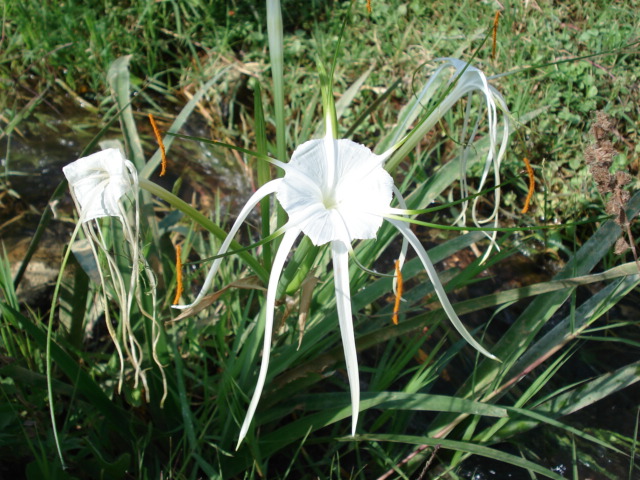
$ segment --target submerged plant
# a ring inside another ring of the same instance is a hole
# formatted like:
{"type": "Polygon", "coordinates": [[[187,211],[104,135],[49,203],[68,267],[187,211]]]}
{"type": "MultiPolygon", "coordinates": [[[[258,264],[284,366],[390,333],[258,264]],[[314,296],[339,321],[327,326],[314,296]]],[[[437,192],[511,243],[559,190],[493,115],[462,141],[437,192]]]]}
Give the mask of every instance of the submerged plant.
{"type": "MultiPolygon", "coordinates": [[[[482,72],[459,61],[449,60],[458,75],[452,78],[447,95],[431,114],[402,139],[382,154],[377,155],[368,148],[350,140],[337,138],[336,116],[329,82],[325,81],[323,86],[326,132],[324,138],[308,141],[296,147],[288,164],[274,159],[269,161],[284,171],[284,177],[267,182],[252,195],[240,212],[228,235],[222,244],[197,297],[191,305],[174,305],[174,308],[184,309],[196,306],[211,287],[222,260],[239,228],[255,206],[268,195],[274,194],[289,218],[280,231],[283,236],[273,262],[267,288],[263,357],[255,390],[239,434],[238,447],[246,435],[256,410],[267,376],[274,319],[277,286],[287,258],[298,237],[303,233],[316,247],[330,243],[334,277],[336,304],[351,394],[352,412],[352,435],[355,435],[359,410],[360,390],[355,339],[352,317],[348,259],[354,240],[373,240],[385,219],[403,235],[403,251],[400,270],[407,241],[416,252],[450,321],[465,340],[482,354],[493,359],[497,359],[478,343],[465,328],[450,303],[427,252],[407,223],[416,212],[408,210],[391,176],[384,168],[387,160],[420,131],[425,122],[435,122],[463,96],[478,90],[485,98],[488,112],[490,145],[481,180],[482,186],[492,165],[497,171],[506,146],[508,124],[499,147],[497,139],[497,101],[501,108],[507,109],[500,95],[489,86],[482,72]],[[390,207],[394,196],[402,208],[390,207]]],[[[497,223],[497,204],[490,219],[497,223]]],[[[470,138],[474,138],[480,125],[477,121],[470,138]]],[[[432,93],[433,87],[430,81],[428,91],[432,93]]],[[[494,176],[499,183],[499,172],[494,176]]],[[[474,222],[479,222],[474,212],[474,222]]]]}
{"type": "Polygon", "coordinates": [[[137,171],[132,163],[116,148],[110,148],[79,159],[63,168],[75,204],[80,216],[78,222],[82,227],[97,266],[97,272],[102,290],[103,305],[106,325],[117,351],[120,362],[118,389],[122,388],[124,373],[124,353],[134,368],[135,387],[141,382],[149,402],[149,389],[145,371],[142,367],[143,349],[134,333],[131,316],[135,301],[139,311],[151,319],[152,355],[163,377],[164,393],[161,404],[166,396],[166,383],[162,367],[156,353],[156,347],[160,337],[160,330],[156,315],[156,280],[142,252],[140,228],[139,187],[137,171]],[[124,241],[123,245],[130,260],[129,282],[121,272],[122,265],[111,252],[117,234],[115,229],[110,229],[111,239],[107,238],[100,221],[104,216],[118,219],[124,241]],[[120,328],[116,331],[112,324],[107,296],[107,291],[112,291],[120,308],[120,328]],[[147,314],[142,302],[140,281],[142,277],[151,296],[152,312],[147,314]],[[128,210],[125,200],[133,205],[133,213],[128,210]],[[108,287],[106,278],[110,279],[108,287]]]}

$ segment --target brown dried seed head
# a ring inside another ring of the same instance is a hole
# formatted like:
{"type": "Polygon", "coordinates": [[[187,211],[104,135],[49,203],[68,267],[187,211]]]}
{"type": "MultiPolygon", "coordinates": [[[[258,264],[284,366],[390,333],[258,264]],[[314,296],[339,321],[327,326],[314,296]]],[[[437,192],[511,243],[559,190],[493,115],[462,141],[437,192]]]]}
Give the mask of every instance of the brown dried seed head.
{"type": "Polygon", "coordinates": [[[596,119],[595,123],[591,126],[591,133],[595,138],[599,142],[607,138],[612,132],[614,128],[613,122],[608,115],[601,111],[596,111],[596,119]]]}
{"type": "Polygon", "coordinates": [[[631,175],[628,173],[624,171],[617,171],[615,181],[616,181],[616,185],[620,187],[624,186],[630,183],[632,179],[631,175]]]}

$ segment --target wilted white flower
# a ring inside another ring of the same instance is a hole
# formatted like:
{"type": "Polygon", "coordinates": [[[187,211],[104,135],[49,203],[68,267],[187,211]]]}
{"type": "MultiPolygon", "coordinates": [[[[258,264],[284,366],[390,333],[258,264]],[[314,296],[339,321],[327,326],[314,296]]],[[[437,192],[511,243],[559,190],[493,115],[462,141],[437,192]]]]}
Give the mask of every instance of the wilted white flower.
{"type": "Polygon", "coordinates": [[[149,402],[149,390],[145,372],[142,368],[143,349],[133,333],[130,314],[135,299],[140,311],[152,318],[153,357],[161,372],[165,389],[161,404],[166,396],[166,383],[163,370],[155,351],[160,334],[155,312],[156,296],[156,282],[153,274],[141,252],[140,237],[139,186],[137,172],[133,164],[125,158],[118,148],[110,148],[79,159],[63,168],[73,198],[80,215],[78,225],[83,228],[94,256],[102,288],[106,325],[115,345],[120,361],[119,389],[121,388],[124,375],[124,359],[123,348],[135,371],[135,384],[141,381],[144,387],[147,400],[149,402]],[[108,216],[117,218],[122,226],[122,232],[131,261],[130,279],[127,286],[116,260],[111,253],[98,219],[108,216]],[[105,258],[112,289],[117,298],[120,309],[121,331],[121,338],[112,325],[107,300],[107,289],[100,254],[105,258]],[[140,280],[142,272],[152,297],[153,313],[148,315],[143,308],[140,293],[140,280]],[[133,213],[129,212],[124,203],[127,198],[134,206],[133,213]]]}
{"type": "MultiPolygon", "coordinates": [[[[507,105],[498,90],[490,84],[488,79],[482,71],[466,62],[453,58],[442,58],[435,61],[442,62],[436,69],[418,95],[419,98],[432,96],[438,89],[447,88],[447,94],[421,126],[416,129],[419,136],[423,135],[463,98],[467,100],[459,144],[467,146],[463,150],[460,166],[461,197],[466,198],[469,194],[466,177],[469,155],[481,124],[488,123],[488,147],[477,190],[482,191],[489,175],[493,171],[493,181],[496,186],[500,184],[500,166],[507,147],[509,134],[509,121],[503,118],[501,139],[499,136],[499,112],[508,112],[507,105]],[[473,101],[477,97],[479,102],[475,122],[472,121],[473,101]]],[[[472,202],[471,214],[473,224],[477,227],[489,223],[498,228],[498,210],[500,202],[500,189],[496,188],[494,195],[493,210],[486,218],[479,219],[477,211],[477,203],[481,197],[476,197],[472,202]]],[[[462,204],[460,215],[453,223],[466,225],[467,201],[462,204]]],[[[485,251],[485,259],[493,247],[498,248],[495,242],[497,232],[485,233],[491,242],[491,247],[485,251]]]]}
{"type": "Polygon", "coordinates": [[[79,205],[80,221],[85,222],[107,216],[124,217],[121,210],[120,200],[125,194],[137,192],[137,174],[135,168],[131,162],[125,159],[120,150],[116,148],[110,148],[80,159],[64,167],[63,171],[71,189],[75,200],[79,205]]]}

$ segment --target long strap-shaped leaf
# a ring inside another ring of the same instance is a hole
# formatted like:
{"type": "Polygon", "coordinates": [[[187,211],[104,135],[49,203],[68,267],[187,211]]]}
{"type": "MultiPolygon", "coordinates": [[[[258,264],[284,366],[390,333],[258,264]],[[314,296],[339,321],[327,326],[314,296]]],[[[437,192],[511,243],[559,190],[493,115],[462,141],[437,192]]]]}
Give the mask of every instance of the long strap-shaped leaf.
{"type": "MultiPolygon", "coordinates": [[[[120,409],[112,403],[99,386],[91,377],[74,359],[57,344],[51,342],[51,356],[54,364],[64,372],[74,383],[76,391],[104,415],[120,434],[125,434],[130,430],[118,428],[130,423],[120,409]]],[[[8,319],[15,328],[25,331],[36,343],[43,351],[47,344],[47,337],[46,332],[39,328],[19,312],[0,301],[0,310],[3,316],[8,319]]]]}
{"type": "Polygon", "coordinates": [[[107,74],[107,80],[112,90],[120,112],[121,127],[127,144],[131,154],[131,159],[139,172],[144,167],[144,154],[133,115],[130,98],[130,82],[129,65],[132,55],[126,55],[118,58],[110,65],[107,74]]]}
{"type": "Polygon", "coordinates": [[[521,457],[488,447],[469,442],[408,435],[386,434],[378,435],[365,435],[360,438],[364,441],[368,441],[398,443],[412,444],[421,446],[424,445],[452,450],[460,452],[465,452],[489,458],[493,460],[513,465],[539,474],[545,477],[558,480],[562,480],[565,478],[546,467],[525,459],[521,457]]]}
{"type": "MultiPolygon", "coordinates": [[[[329,425],[346,418],[351,414],[351,409],[343,394],[326,393],[296,398],[296,402],[302,405],[305,411],[317,410],[317,412],[306,416],[262,437],[261,452],[266,458],[299,439],[303,438],[310,427],[317,428],[329,425]]],[[[360,404],[362,410],[376,408],[384,410],[391,409],[399,409],[417,411],[440,411],[444,412],[471,413],[496,418],[503,418],[509,416],[509,409],[496,405],[486,404],[449,396],[398,392],[363,392],[360,404]]],[[[548,476],[549,470],[519,457],[503,456],[503,452],[472,443],[446,440],[442,442],[436,438],[401,436],[394,435],[376,436],[380,440],[419,444],[442,445],[443,447],[485,456],[489,454],[514,465],[533,469],[548,476]]],[[[230,478],[245,469],[253,460],[248,456],[240,452],[232,459],[223,459],[224,478],[230,478]]],[[[271,417],[263,419],[267,421],[282,417],[282,413],[275,407],[269,412],[271,417]]],[[[357,439],[369,439],[374,436],[357,436],[357,439]]],[[[543,416],[535,414],[535,418],[540,418],[545,421],[543,416]]],[[[563,478],[551,476],[550,478],[563,478]]]]}
{"type": "MultiPolygon", "coordinates": [[[[493,350],[497,356],[505,361],[505,365],[497,365],[493,362],[481,361],[480,365],[475,369],[473,378],[468,380],[459,390],[458,395],[464,397],[470,397],[473,393],[478,394],[487,388],[502,371],[507,371],[530,346],[531,342],[546,322],[561,306],[571,293],[572,289],[564,289],[537,296],[504,335],[500,339],[493,350]]],[[[567,263],[564,268],[553,280],[560,280],[567,279],[573,276],[583,276],[590,272],[610,249],[622,232],[620,228],[614,221],[610,220],[601,226],[598,230],[576,253],[567,263]]],[[[455,418],[449,415],[441,415],[433,422],[432,426],[436,436],[445,435],[452,429],[455,418]]],[[[627,206],[626,212],[628,218],[633,218],[640,210],[640,191],[632,197],[627,206]]]]}

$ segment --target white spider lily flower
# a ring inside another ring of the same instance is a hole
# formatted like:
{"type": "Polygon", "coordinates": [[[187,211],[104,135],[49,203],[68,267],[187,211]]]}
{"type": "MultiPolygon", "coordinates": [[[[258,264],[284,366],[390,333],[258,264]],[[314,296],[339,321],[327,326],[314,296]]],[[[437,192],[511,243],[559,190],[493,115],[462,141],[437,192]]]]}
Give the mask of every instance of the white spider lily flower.
{"type": "Polygon", "coordinates": [[[328,140],[324,139],[305,142],[297,148],[285,169],[285,175],[276,193],[277,198],[289,217],[289,222],[298,226],[317,247],[332,241],[340,241],[347,244],[356,239],[374,239],[383,219],[379,213],[389,207],[392,197],[393,179],[383,167],[382,157],[373,154],[367,147],[348,140],[328,140]]]}
{"type": "MultiPolygon", "coordinates": [[[[456,59],[439,59],[445,61],[435,72],[394,131],[390,140],[394,145],[381,155],[374,154],[369,148],[346,139],[336,140],[334,117],[333,98],[330,88],[323,90],[323,101],[326,114],[325,121],[327,133],[323,139],[307,141],[296,148],[289,163],[270,160],[285,172],[284,177],[266,183],[253,194],[243,208],[222,245],[199,294],[193,304],[174,308],[189,308],[200,302],[210,288],[221,261],[242,224],[253,208],[266,196],[274,194],[288,216],[288,221],[282,229],[285,233],[274,259],[267,289],[263,356],[256,386],[240,431],[237,449],[246,435],[257,407],[267,375],[273,326],[277,286],[287,257],[300,234],[305,234],[316,246],[331,244],[337,310],[350,388],[352,407],[352,436],[356,431],[360,396],[356,346],[352,319],[348,258],[353,240],[374,239],[384,220],[394,225],[404,238],[397,268],[402,268],[408,243],[414,248],[425,269],[445,312],[455,328],[468,343],[485,356],[498,360],[477,342],[465,328],[450,303],[427,252],[404,219],[411,214],[383,164],[396,152],[399,160],[462,98],[468,97],[460,143],[467,146],[463,153],[460,172],[462,196],[467,197],[466,169],[471,145],[485,116],[488,121],[488,148],[478,188],[482,190],[492,169],[496,186],[500,183],[499,168],[506,149],[509,132],[508,121],[504,120],[502,138],[498,134],[498,111],[509,112],[505,101],[480,70],[456,59]],[[403,138],[397,139],[415,120],[435,91],[444,84],[448,90],[442,101],[403,138]],[[481,100],[475,123],[470,128],[473,94],[478,94],[481,100]],[[394,195],[402,209],[392,208],[390,204],[394,195]],[[452,69],[453,73],[446,79],[446,73],[452,69]]],[[[472,205],[472,219],[475,225],[491,222],[497,227],[500,191],[497,187],[493,212],[486,219],[478,219],[476,198],[472,205]]],[[[458,221],[464,224],[466,201],[458,221]]],[[[495,234],[486,234],[495,248],[495,234]]]]}
{"type": "MultiPolygon", "coordinates": [[[[317,246],[331,243],[337,310],[350,388],[352,407],[352,435],[355,435],[359,409],[360,392],[356,348],[352,317],[348,262],[352,240],[374,239],[386,216],[396,216],[404,211],[390,207],[395,188],[391,176],[383,167],[384,161],[394,152],[394,148],[381,155],[376,155],[367,147],[346,139],[335,140],[328,133],[324,139],[305,142],[295,150],[289,163],[273,162],[285,171],[284,177],[268,182],[255,192],[241,211],[217,255],[225,254],[233,238],[250,212],[265,196],[274,193],[289,218],[283,229],[285,233],[274,259],[267,289],[264,342],[262,361],[255,390],[239,434],[238,447],[247,434],[266,380],[270,354],[277,286],[287,257],[296,240],[302,232],[317,246]]],[[[438,297],[455,328],[475,348],[488,357],[496,358],[475,341],[459,320],[448,299],[427,252],[405,222],[388,218],[416,251],[426,270],[438,297]]],[[[173,308],[189,308],[199,302],[210,287],[222,259],[216,258],[201,291],[193,304],[173,308]]]]}
{"type": "Polygon", "coordinates": [[[139,188],[137,172],[132,162],[126,159],[118,148],[110,148],[79,159],[63,168],[75,204],[80,216],[78,223],[83,229],[88,240],[96,263],[102,289],[106,324],[118,354],[120,362],[119,390],[121,390],[124,376],[124,350],[134,369],[135,388],[141,381],[149,402],[149,390],[145,371],[142,367],[143,349],[133,332],[130,315],[134,299],[142,313],[152,319],[152,353],[155,363],[159,366],[163,381],[164,393],[161,405],[166,397],[166,379],[155,349],[160,337],[160,332],[155,312],[156,296],[156,280],[141,251],[140,240],[140,225],[139,188]],[[99,221],[103,217],[113,217],[119,220],[125,242],[124,246],[130,256],[131,265],[129,285],[126,284],[117,261],[111,253],[99,221]],[[121,331],[117,332],[112,326],[107,299],[107,289],[100,254],[105,258],[112,289],[117,298],[120,309],[121,331]],[[142,307],[140,282],[142,272],[148,289],[152,296],[153,312],[149,316],[142,307]],[[123,203],[126,198],[134,205],[133,215],[123,203]]]}
{"type": "MultiPolygon", "coordinates": [[[[494,185],[500,185],[500,166],[506,150],[509,134],[509,122],[503,118],[502,127],[502,135],[500,139],[498,130],[499,112],[508,112],[508,108],[502,96],[497,89],[490,84],[488,79],[482,71],[466,62],[453,58],[441,58],[442,63],[432,75],[422,91],[429,92],[445,77],[449,75],[446,85],[450,90],[428,119],[425,126],[430,129],[432,124],[437,121],[459,101],[464,97],[468,99],[459,143],[467,146],[463,151],[460,165],[461,199],[469,196],[466,178],[468,159],[480,125],[485,118],[488,124],[488,147],[477,191],[482,191],[493,166],[494,185]],[[470,122],[473,94],[480,96],[477,118],[471,127],[470,122]]],[[[483,219],[478,219],[477,208],[478,196],[473,200],[471,209],[472,221],[476,227],[493,221],[493,227],[498,228],[498,210],[500,202],[500,189],[497,188],[494,195],[494,207],[489,216],[483,219]]],[[[466,225],[467,202],[463,202],[460,214],[453,224],[466,225]]],[[[492,247],[499,249],[495,241],[497,232],[485,233],[491,242],[490,247],[486,250],[483,260],[487,258],[492,247]]]]}

